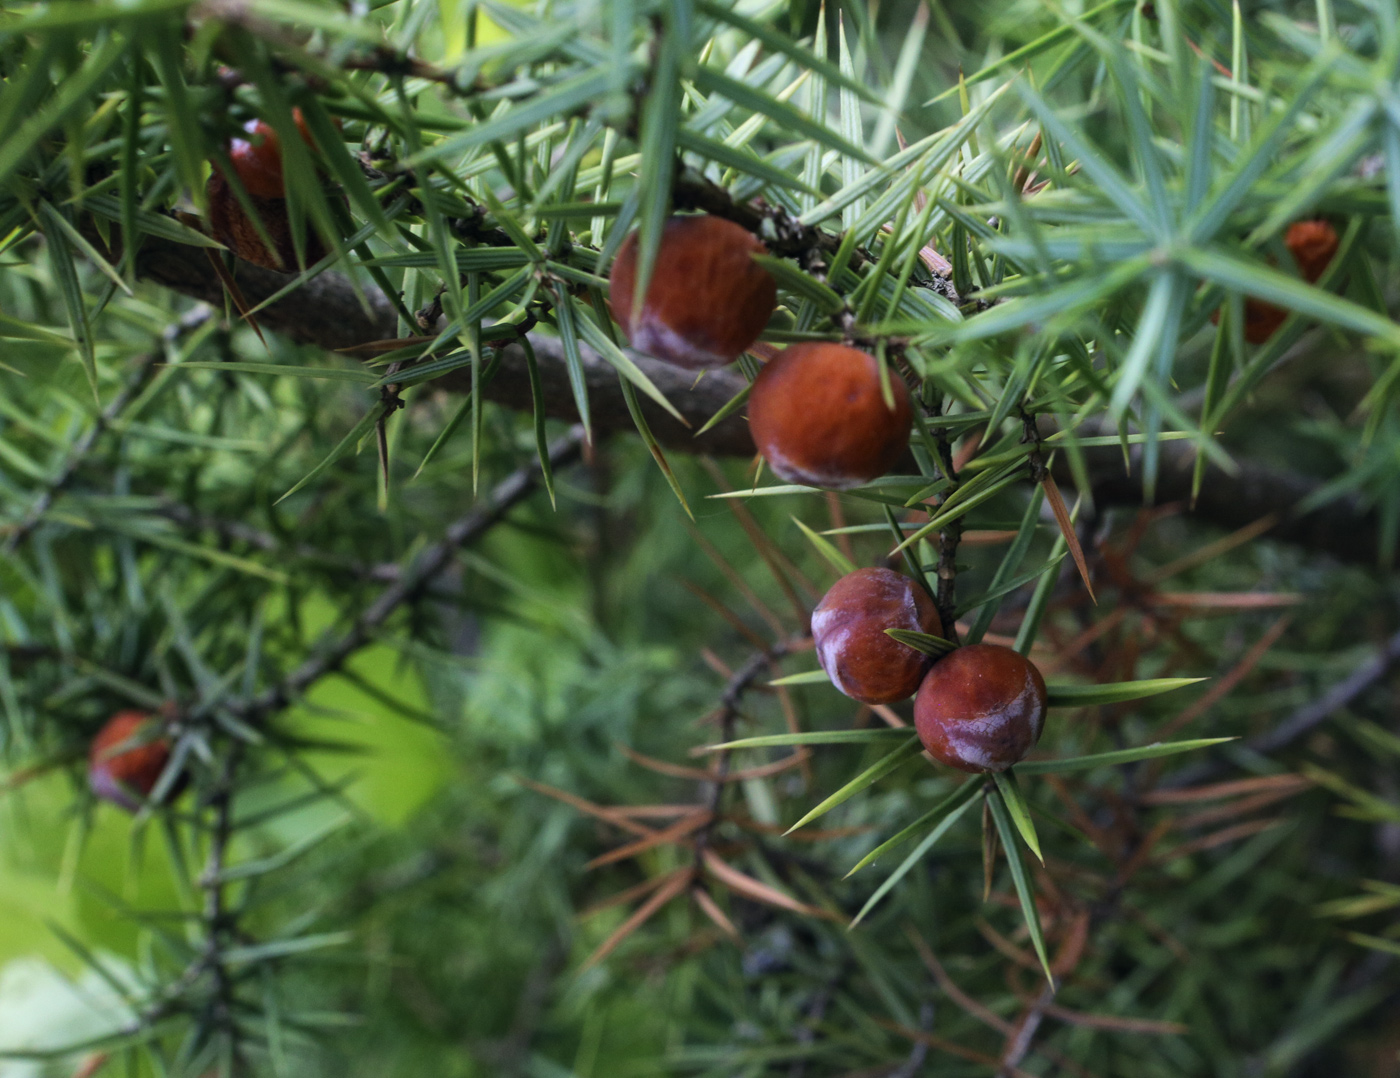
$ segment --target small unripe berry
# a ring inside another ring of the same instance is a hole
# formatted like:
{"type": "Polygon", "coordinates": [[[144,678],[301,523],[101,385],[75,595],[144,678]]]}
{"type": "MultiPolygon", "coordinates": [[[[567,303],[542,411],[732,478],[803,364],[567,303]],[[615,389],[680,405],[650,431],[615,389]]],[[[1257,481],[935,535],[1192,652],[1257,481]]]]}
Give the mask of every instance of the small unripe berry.
{"type": "Polygon", "coordinates": [[[693,371],[731,363],[755,342],[776,308],[776,285],[772,277],[751,255],[766,253],[764,245],[739,225],[716,216],[674,216],[666,222],[643,304],[637,318],[633,318],[638,248],[637,233],[630,235],[622,245],[611,268],[609,301],[613,315],[635,349],[693,371]]]}
{"type": "Polygon", "coordinates": [[[885,568],[861,568],[839,579],[821,600],[812,614],[811,627],[819,663],[840,692],[870,705],[904,700],[915,692],[932,660],[927,655],[888,636],[885,629],[899,629],[943,636],[942,625],[933,601],[914,581],[903,575],[885,568]]]}
{"type": "Polygon", "coordinates": [[[1047,689],[1041,673],[1028,659],[1007,647],[979,644],[958,648],[934,664],[918,689],[914,707],[915,727],[925,749],[937,760],[966,772],[1001,772],[1023,758],[1037,742],[1042,731],[1047,707],[1047,689]]]}
{"type": "Polygon", "coordinates": [[[94,795],[130,811],[136,811],[152,792],[170,760],[171,748],[169,740],[159,734],[159,720],[143,712],[130,710],[116,713],[100,730],[90,746],[88,775],[89,785],[94,795]]]}
{"type": "Polygon", "coordinates": [[[888,407],[882,394],[879,364],[872,356],[854,348],[827,342],[806,342],[790,346],[766,364],[753,384],[748,407],[750,430],[757,447],[776,475],[790,482],[837,489],[850,488],[882,476],[894,466],[908,447],[912,416],[908,392],[900,376],[890,373],[895,408],[888,407]]]}

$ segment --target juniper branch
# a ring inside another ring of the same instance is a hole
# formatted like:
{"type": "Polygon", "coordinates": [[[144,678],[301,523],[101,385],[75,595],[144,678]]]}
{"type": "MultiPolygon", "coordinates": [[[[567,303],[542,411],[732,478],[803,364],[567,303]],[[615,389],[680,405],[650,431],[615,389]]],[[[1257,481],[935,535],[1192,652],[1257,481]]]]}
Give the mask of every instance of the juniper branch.
{"type": "MultiPolygon", "coordinates": [[[[1284,518],[1269,536],[1328,554],[1350,563],[1375,564],[1379,529],[1377,512],[1354,496],[1340,497],[1321,510],[1296,515],[1292,509],[1320,486],[1319,482],[1243,460],[1234,476],[1212,467],[1190,512],[1204,522],[1232,530],[1274,511],[1284,518]]],[[[388,298],[370,285],[357,290],[340,274],[327,271],[258,313],[259,323],[296,341],[335,350],[396,335],[396,313],[388,298]]],[[[747,384],[741,375],[725,370],[709,372],[697,382],[688,372],[635,353],[632,358],[690,425],[685,426],[644,397],[641,406],[653,433],[666,449],[730,456],[750,456],[756,451],[744,419],[736,414],[700,437],[694,433],[747,384]]],[[[147,235],[136,260],[139,275],[175,291],[221,306],[223,287],[200,249],[147,235]]],[[[1132,468],[1125,473],[1120,450],[1109,447],[1084,450],[1096,504],[1100,507],[1143,504],[1139,446],[1131,452],[1132,468]]],[[[613,368],[585,346],[581,350],[594,430],[601,435],[635,430],[613,368]]],[[[532,336],[548,416],[577,421],[563,348],[555,337],[532,336]]],[[[524,349],[512,342],[501,349],[498,375],[483,390],[484,397],[523,412],[533,407],[524,349]]],[[[1190,442],[1161,443],[1157,503],[1191,503],[1195,450],[1190,442]]],[[[287,276],[240,262],[236,272],[248,302],[258,303],[285,287],[287,276]]],[[[433,383],[446,391],[462,392],[470,385],[466,372],[452,372],[433,383]]],[[[1064,454],[1058,456],[1053,471],[1060,483],[1074,482],[1064,454]]]]}

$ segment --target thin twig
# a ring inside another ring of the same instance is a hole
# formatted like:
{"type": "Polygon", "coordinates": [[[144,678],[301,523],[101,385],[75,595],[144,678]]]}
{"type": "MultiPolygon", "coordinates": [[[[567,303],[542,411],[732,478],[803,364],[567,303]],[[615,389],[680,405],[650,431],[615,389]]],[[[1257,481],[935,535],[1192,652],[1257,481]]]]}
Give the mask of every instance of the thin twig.
{"type": "MultiPolygon", "coordinates": [[[[930,1046],[925,1040],[915,1040],[907,1059],[897,1067],[889,1072],[889,1078],[913,1078],[920,1073],[927,1058],[930,1046]]],[[[931,1001],[925,1001],[921,1004],[917,1028],[920,1032],[927,1033],[932,1029],[935,1010],[931,1001]]]]}
{"type": "MultiPolygon", "coordinates": [[[[846,971],[846,962],[843,960],[836,963],[833,972],[826,981],[813,995],[810,1002],[807,1006],[804,1020],[795,1032],[794,1038],[798,1044],[807,1045],[814,1043],[834,992],[839,987],[846,971]]],[[[809,1058],[804,1055],[795,1060],[789,1071],[788,1078],[806,1078],[809,1058]]]]}
{"type": "Polygon", "coordinates": [[[1245,742],[1248,748],[1261,754],[1267,754],[1278,750],[1310,731],[1337,711],[1347,706],[1365,691],[1385,677],[1400,659],[1400,631],[1391,636],[1373,657],[1359,665],[1351,674],[1336,684],[1312,704],[1301,708],[1272,730],[1245,742]]]}
{"type": "MultiPolygon", "coordinates": [[[[97,416],[93,424],[71,447],[57,474],[38,497],[21,522],[16,525],[6,538],[3,549],[4,555],[12,554],[39,525],[57,497],[75,477],[98,441],[142,388],[161,354],[157,349],[140,356],[125,383],[105,408],[97,416]]],[[[171,328],[178,331],[183,322],[174,324],[171,328]]]]}
{"type": "Polygon", "coordinates": [[[207,801],[214,818],[210,833],[209,852],[199,885],[206,891],[202,920],[205,937],[202,965],[211,977],[213,991],[209,1004],[211,1024],[229,1036],[232,1052],[234,1075],[243,1074],[245,1069],[239,1044],[235,1010],[235,985],[224,959],[225,945],[237,931],[236,918],[227,910],[224,873],[233,826],[233,805],[238,783],[238,770],[242,760],[243,742],[231,740],[213,791],[207,801]]]}
{"type": "MultiPolygon", "coordinates": [[[[720,698],[719,723],[722,743],[734,740],[735,724],[739,714],[739,704],[760,673],[769,667],[772,662],[786,654],[792,645],[788,642],[780,641],[767,650],[755,651],[750,657],[730,678],[720,698]]],[[[709,821],[696,836],[694,844],[694,857],[697,870],[702,864],[714,827],[719,820],[721,804],[731,765],[731,751],[725,750],[718,754],[711,783],[707,806],[709,821]]]]}
{"type": "MultiPolygon", "coordinates": [[[[673,206],[678,209],[696,209],[734,222],[762,239],[772,254],[795,259],[806,271],[824,277],[827,262],[840,248],[844,234],[829,232],[805,223],[778,205],[736,201],[728,190],[694,173],[677,173],[672,188],[673,206]]],[[[961,301],[950,280],[936,275],[927,280],[911,280],[911,286],[931,289],[959,306],[961,301]]],[[[853,269],[858,269],[874,260],[869,250],[859,247],[852,252],[848,266],[853,269]]]]}
{"type": "Polygon", "coordinates": [[[1006,1078],[1015,1073],[1017,1067],[1029,1052],[1034,1037],[1045,1017],[1045,1009],[1053,1000],[1055,989],[1047,984],[1042,990],[1035,1003],[1029,1007],[1016,1027],[1012,1036],[1008,1038],[1001,1059],[999,1078],[1006,1078]]]}
{"type": "MultiPolygon", "coordinates": [[[[1387,676],[1400,661],[1400,631],[1389,638],[1375,654],[1363,662],[1314,701],[1301,707],[1271,730],[1246,740],[1242,745],[1253,754],[1268,755],[1278,751],[1305,735],[1387,676]]],[[[1230,768],[1227,762],[1215,759],[1185,768],[1167,777],[1157,784],[1158,789],[1178,788],[1195,785],[1224,773],[1230,768]]]]}
{"type": "MultiPolygon", "coordinates": [[[[945,523],[939,533],[939,561],[937,569],[937,592],[935,599],[945,636],[956,644],[957,640],[955,621],[956,599],[956,560],[963,528],[960,518],[945,523]]],[[[938,464],[949,484],[939,501],[940,506],[948,501],[959,485],[958,473],[954,465],[950,441],[946,428],[935,427],[933,435],[939,458],[938,464]]]]}
{"type": "MultiPolygon", "coordinates": [[[[339,668],[352,654],[365,644],[399,607],[423,594],[434,579],[450,566],[457,549],[486,533],[514,506],[534,490],[541,475],[537,462],[519,469],[500,482],[483,502],[448,527],[444,538],[423,552],[398,580],[387,586],[375,601],[360,614],[350,629],[332,645],[306,660],[300,667],[258,697],[230,707],[243,718],[257,718],[275,711],[302,695],[316,681],[339,668]]],[[[583,437],[582,427],[575,427],[551,445],[548,456],[552,467],[560,467],[578,455],[583,437]]]]}

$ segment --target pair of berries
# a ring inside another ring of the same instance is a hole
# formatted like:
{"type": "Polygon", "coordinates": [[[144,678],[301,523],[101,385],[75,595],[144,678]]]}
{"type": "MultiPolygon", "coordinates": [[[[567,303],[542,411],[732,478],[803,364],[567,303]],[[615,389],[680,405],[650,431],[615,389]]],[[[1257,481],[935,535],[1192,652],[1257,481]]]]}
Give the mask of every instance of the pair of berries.
{"type": "MultiPolygon", "coordinates": [[[[896,374],[889,377],[892,407],[883,396],[879,361],[861,350],[830,342],[804,342],[788,347],[767,363],[752,386],[747,413],[754,442],[776,475],[790,482],[836,489],[855,487],[885,474],[908,448],[912,416],[907,388],[896,374]]],[[[725,219],[703,215],[672,217],[665,225],[653,272],[640,310],[634,310],[638,245],[635,233],[624,242],[610,272],[610,298],[613,314],[635,348],[686,369],[699,370],[728,364],[753,345],[776,309],[776,283],[752,255],[765,253],[765,247],[745,229],[725,219]]]]}
{"type": "MultiPolygon", "coordinates": [[[[256,211],[257,219],[272,244],[270,248],[237,198],[220,166],[215,164],[206,189],[212,235],[243,260],[270,269],[289,273],[297,266],[297,259],[287,207],[281,146],[276,131],[264,121],[255,119],[243,125],[248,138],[233,138],[228,145],[229,161],[256,211]]],[[[314,232],[307,232],[304,257],[309,265],[325,256],[324,247],[314,232]]],[[[304,141],[310,146],[315,144],[299,107],[293,110],[294,119],[304,141]]]]}
{"type": "Polygon", "coordinates": [[[982,644],[960,647],[936,660],[888,636],[886,628],[943,636],[943,626],[932,600],[912,579],[887,569],[865,567],[843,577],[827,592],[812,614],[811,625],[819,662],[835,686],[847,696],[869,704],[893,703],[916,693],[914,709],[916,730],[928,754],[946,764],[968,772],[1002,772],[1024,757],[1039,739],[1047,709],[1047,690],[1042,675],[1031,662],[1011,648],[982,644]]]}
{"type": "MultiPolygon", "coordinates": [[[[94,738],[89,750],[88,782],[94,795],[132,812],[137,811],[150,797],[171,759],[171,743],[163,733],[160,721],[142,711],[126,710],[114,714],[94,738]]],[[[175,797],[183,783],[178,780],[168,796],[175,797]]]]}

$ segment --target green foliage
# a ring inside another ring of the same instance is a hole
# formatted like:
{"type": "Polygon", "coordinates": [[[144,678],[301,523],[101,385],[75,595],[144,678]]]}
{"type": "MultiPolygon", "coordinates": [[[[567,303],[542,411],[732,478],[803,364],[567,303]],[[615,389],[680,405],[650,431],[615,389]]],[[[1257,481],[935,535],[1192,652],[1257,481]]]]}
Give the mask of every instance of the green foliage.
{"type": "Polygon", "coordinates": [[[771,1075],[1341,1073],[1364,1035],[1390,1035],[1396,755],[1383,684],[1397,658],[1390,568],[1400,539],[1400,330],[1391,315],[1400,202],[1400,14],[1393,5],[1157,3],[943,5],[631,0],[576,3],[85,0],[0,11],[0,746],[6,761],[0,1051],[64,1074],[771,1075]],[[727,215],[759,234],[780,298],[763,346],[828,339],[868,349],[917,402],[914,444],[900,471],[838,496],[691,457],[686,427],[717,435],[743,406],[757,360],[742,359],[709,414],[615,333],[606,276],[624,237],[636,230],[640,304],[672,211],[727,215]],[[879,561],[907,569],[937,601],[950,639],[891,630],[891,637],[935,658],[959,641],[1009,644],[1052,672],[1046,740],[1012,772],[957,781],[923,761],[904,706],[855,709],[811,668],[808,612],[832,577],[879,561]],[[226,172],[242,212],[255,207],[228,154],[254,117],[279,134],[293,265],[269,287],[206,234],[211,168],[226,172]],[[129,820],[84,789],[88,743],[113,711],[159,712],[174,758],[151,802],[129,820]],[[1202,514],[1117,513],[1090,466],[1108,452],[1148,502],[1169,487],[1202,514]],[[1336,226],[1337,253],[1317,275],[1299,271],[1285,230],[1304,217],[1336,226]],[[1375,563],[1349,569],[1321,557],[1351,521],[1375,563]],[[1262,465],[1292,471],[1282,503],[1256,507],[1262,465]],[[1268,341],[1249,339],[1263,303],[1281,308],[1268,341]],[[57,1016],[26,1029],[25,986],[57,1016]]]}

